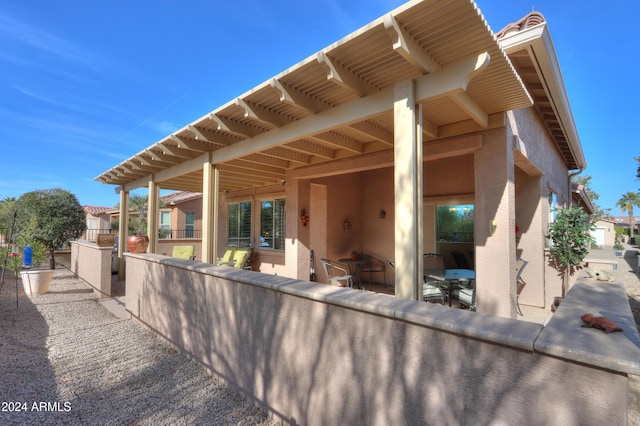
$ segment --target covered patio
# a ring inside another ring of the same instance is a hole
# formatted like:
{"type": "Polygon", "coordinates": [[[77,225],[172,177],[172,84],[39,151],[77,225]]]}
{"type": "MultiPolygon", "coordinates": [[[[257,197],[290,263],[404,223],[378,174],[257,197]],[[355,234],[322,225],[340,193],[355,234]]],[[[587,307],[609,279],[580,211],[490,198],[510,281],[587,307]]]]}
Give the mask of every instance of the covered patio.
{"type": "MultiPolygon", "coordinates": [[[[496,37],[473,2],[458,0],[449,2],[411,1],[176,131],[97,177],[104,184],[118,185],[120,196],[120,259],[124,262],[128,192],[141,187],[148,188],[149,253],[158,252],[159,190],[183,190],[203,193],[201,261],[214,264],[231,238],[230,207],[249,209],[248,241],[254,250],[254,270],[267,274],[309,280],[311,249],[317,258],[345,258],[353,251],[371,254],[383,260],[393,259],[400,267],[386,278],[395,283],[395,295],[405,299],[422,300],[423,252],[438,252],[437,206],[470,204],[474,206],[472,262],[475,266],[478,311],[501,317],[516,317],[515,258],[528,258],[527,285],[519,301],[543,308],[562,292],[556,276],[548,271],[544,234],[549,219],[548,208],[571,203],[568,171],[584,169],[585,163],[546,23],[537,13],[496,37]],[[264,228],[264,209],[271,209],[271,226],[264,228]]],[[[321,272],[317,280],[328,282],[321,272]]]]}

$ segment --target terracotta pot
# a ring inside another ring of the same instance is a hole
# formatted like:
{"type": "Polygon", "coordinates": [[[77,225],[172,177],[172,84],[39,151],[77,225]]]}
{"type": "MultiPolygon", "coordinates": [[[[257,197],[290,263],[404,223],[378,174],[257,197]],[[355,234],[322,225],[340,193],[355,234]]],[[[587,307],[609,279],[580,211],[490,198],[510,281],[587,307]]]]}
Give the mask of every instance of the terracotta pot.
{"type": "Polygon", "coordinates": [[[127,244],[128,248],[131,253],[145,253],[149,244],[149,240],[148,236],[127,236],[127,244]]]}
{"type": "Polygon", "coordinates": [[[55,271],[53,270],[26,270],[20,272],[24,290],[27,295],[47,293],[55,271]]]}

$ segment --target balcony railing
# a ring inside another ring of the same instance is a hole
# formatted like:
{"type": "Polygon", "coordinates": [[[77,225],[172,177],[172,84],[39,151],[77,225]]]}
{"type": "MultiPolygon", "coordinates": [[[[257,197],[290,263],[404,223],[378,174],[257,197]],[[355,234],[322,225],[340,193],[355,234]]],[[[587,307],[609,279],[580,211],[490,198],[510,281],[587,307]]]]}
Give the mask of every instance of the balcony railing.
{"type": "Polygon", "coordinates": [[[160,239],[202,239],[202,230],[196,229],[160,229],[158,235],[160,239]]]}
{"type": "MultiPolygon", "coordinates": [[[[193,229],[160,229],[158,232],[158,239],[202,239],[202,231],[193,229]]],[[[90,241],[95,241],[98,234],[110,233],[117,234],[118,230],[104,229],[87,229],[83,235],[82,239],[90,241]]]]}

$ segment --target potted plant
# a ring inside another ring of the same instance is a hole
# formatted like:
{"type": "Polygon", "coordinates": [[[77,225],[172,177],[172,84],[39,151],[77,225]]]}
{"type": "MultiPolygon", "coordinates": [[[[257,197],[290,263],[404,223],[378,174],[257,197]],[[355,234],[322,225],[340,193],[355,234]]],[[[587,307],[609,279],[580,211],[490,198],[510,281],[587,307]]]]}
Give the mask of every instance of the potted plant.
{"type": "Polygon", "coordinates": [[[148,197],[135,194],[130,197],[129,202],[131,209],[137,213],[137,216],[132,216],[129,218],[128,227],[129,235],[127,238],[127,246],[130,252],[135,253],[145,253],[149,243],[149,239],[147,233],[147,225],[146,214],[148,207],[148,197]]]}
{"type": "Polygon", "coordinates": [[[28,239],[23,236],[17,236],[17,244],[21,249],[18,256],[14,256],[14,261],[19,265],[16,270],[20,270],[20,275],[24,290],[27,295],[36,294],[43,294],[47,293],[51,282],[53,278],[54,270],[46,267],[47,255],[47,249],[44,244],[38,241],[28,239]],[[31,248],[31,264],[25,264],[26,259],[23,257],[27,246],[31,248]]]}
{"type": "Polygon", "coordinates": [[[588,253],[593,240],[590,231],[596,227],[591,223],[589,215],[580,207],[570,207],[566,208],[556,209],[557,215],[555,221],[550,224],[547,236],[550,240],[550,254],[555,268],[563,274],[562,295],[563,298],[568,288],[570,275],[573,275],[576,266],[580,265],[588,253]]]}

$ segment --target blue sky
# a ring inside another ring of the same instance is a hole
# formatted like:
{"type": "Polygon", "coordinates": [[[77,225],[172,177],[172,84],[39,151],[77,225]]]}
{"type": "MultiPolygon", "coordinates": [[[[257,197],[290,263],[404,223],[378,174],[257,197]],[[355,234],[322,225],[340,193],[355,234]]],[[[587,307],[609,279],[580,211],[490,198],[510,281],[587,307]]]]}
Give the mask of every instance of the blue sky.
{"type": "MultiPolygon", "coordinates": [[[[106,2],[25,0],[8,2],[0,1],[0,200],[34,190],[60,186],[76,194],[82,205],[113,206],[119,201],[112,186],[93,181],[95,177],[169,134],[402,4],[401,0],[277,0],[240,0],[225,2],[217,0],[145,1],[114,0],[106,2]]],[[[584,174],[592,175],[592,188],[601,196],[597,203],[615,215],[624,215],[614,204],[624,193],[640,189],[634,156],[640,156],[640,145],[636,127],[640,93],[637,72],[640,38],[632,19],[640,15],[640,2],[634,0],[603,2],[586,0],[476,0],[494,33],[534,9],[545,15],[553,40],[588,165],[584,174]]]]}

